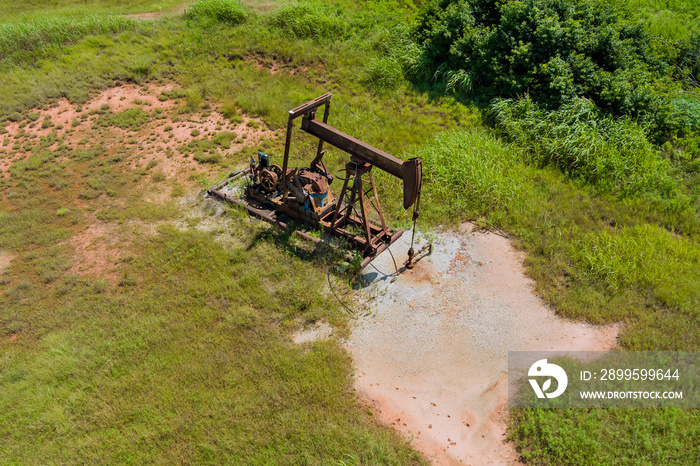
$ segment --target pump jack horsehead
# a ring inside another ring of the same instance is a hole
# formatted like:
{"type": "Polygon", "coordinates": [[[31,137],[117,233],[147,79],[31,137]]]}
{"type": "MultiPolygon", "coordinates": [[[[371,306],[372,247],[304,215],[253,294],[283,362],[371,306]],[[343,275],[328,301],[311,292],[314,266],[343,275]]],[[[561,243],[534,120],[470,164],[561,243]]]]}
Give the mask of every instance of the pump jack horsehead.
{"type": "MultiPolygon", "coordinates": [[[[281,228],[288,227],[281,218],[285,216],[320,229],[330,235],[345,239],[352,249],[363,257],[361,268],[365,266],[398,239],[404,232],[387,226],[372,172],[375,167],[403,180],[403,206],[405,210],[413,206],[413,235],[405,267],[414,267],[414,259],[425,250],[432,252],[431,243],[417,252],[413,249],[416,222],[418,218],[422,180],[422,158],[414,158],[404,161],[327,125],[332,94],[328,93],[289,111],[283,162],[281,166],[270,163],[269,155],[259,152],[257,162],[251,159],[250,167],[234,173],[226,180],[209,190],[211,194],[243,207],[251,213],[281,228]],[[315,157],[307,167],[289,167],[290,149],[294,121],[301,116],[301,130],[319,139],[315,157]],[[323,161],[325,142],[351,155],[344,169],[343,185],[337,198],[329,187],[334,179],[323,161]],[[249,175],[251,182],[245,189],[245,196],[241,199],[235,199],[223,193],[220,189],[234,179],[245,174],[249,175]],[[322,122],[316,119],[316,112],[320,107],[324,109],[322,122]],[[370,220],[370,207],[377,215],[370,220]]],[[[315,243],[321,240],[297,229],[296,234],[315,243]]]]}

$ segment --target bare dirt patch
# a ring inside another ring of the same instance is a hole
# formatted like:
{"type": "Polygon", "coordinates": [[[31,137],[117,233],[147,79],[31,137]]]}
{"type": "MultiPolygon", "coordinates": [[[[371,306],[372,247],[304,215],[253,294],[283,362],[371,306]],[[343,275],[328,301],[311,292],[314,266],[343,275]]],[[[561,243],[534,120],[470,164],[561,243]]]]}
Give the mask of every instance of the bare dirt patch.
{"type": "Polygon", "coordinates": [[[179,150],[193,141],[210,139],[223,132],[233,133],[228,146],[216,146],[224,161],[243,148],[256,145],[266,139],[277,139],[281,133],[270,129],[260,120],[243,114],[231,121],[214,108],[205,108],[198,112],[182,113],[183,99],[158,98],[164,93],[168,93],[177,88],[173,83],[163,84],[148,83],[143,85],[127,84],[105,90],[84,105],[78,106],[65,99],[60,99],[53,108],[32,110],[30,120],[12,122],[5,127],[7,133],[0,136],[0,140],[8,139],[12,144],[3,147],[6,152],[0,154],[0,175],[6,178],[10,176],[9,169],[14,162],[28,158],[31,150],[41,138],[55,137],[56,142],[49,146],[50,151],[56,149],[60,143],[76,150],[102,147],[111,154],[119,152],[126,153],[127,162],[132,169],[142,169],[155,162],[166,178],[175,178],[181,185],[190,186],[199,174],[208,174],[216,170],[216,164],[197,162],[189,152],[179,150]],[[137,107],[147,119],[144,123],[127,127],[116,125],[101,125],[100,120],[106,112],[118,114],[137,107]]]}
{"type": "MultiPolygon", "coordinates": [[[[505,443],[507,408],[507,351],[567,350],[572,351],[606,350],[615,346],[619,328],[593,326],[560,318],[534,294],[532,281],[525,276],[522,265],[524,254],[514,250],[507,239],[493,234],[474,233],[466,225],[462,232],[440,234],[434,244],[434,254],[419,261],[415,269],[404,272],[394,280],[371,267],[365,268],[366,293],[372,297],[372,313],[358,321],[347,344],[356,365],[356,389],[373,407],[380,421],[392,426],[404,435],[435,464],[515,464],[519,457],[511,444],[505,443]]],[[[410,236],[407,232],[392,248],[397,261],[405,261],[410,236]]],[[[393,263],[389,254],[383,254],[372,263],[383,273],[393,273],[393,263]]]]}
{"type": "Polygon", "coordinates": [[[311,70],[317,73],[321,73],[325,70],[324,65],[320,63],[314,67],[310,67],[306,65],[296,66],[290,61],[281,60],[274,58],[263,57],[254,55],[250,55],[243,58],[246,62],[254,66],[258,70],[265,70],[274,75],[283,72],[290,75],[294,75],[299,72],[306,74],[311,70]]]}
{"type": "Polygon", "coordinates": [[[72,266],[69,273],[102,277],[115,285],[119,279],[115,269],[122,254],[121,245],[116,233],[114,225],[96,221],[84,230],[72,237],[71,242],[75,249],[75,254],[72,266]]]}
{"type": "Polygon", "coordinates": [[[138,13],[129,14],[123,15],[128,18],[140,21],[151,21],[166,17],[175,16],[185,13],[186,9],[185,6],[188,4],[185,4],[172,8],[166,10],[160,9],[157,11],[138,13]]]}
{"type": "Polygon", "coordinates": [[[11,262],[14,258],[14,254],[9,253],[0,251],[0,274],[2,274],[9,266],[11,262]]]}
{"type": "MultiPolygon", "coordinates": [[[[117,211],[125,206],[124,196],[130,193],[119,189],[132,182],[131,189],[144,190],[143,200],[155,204],[168,202],[207,177],[217,176],[224,166],[238,163],[239,151],[246,147],[258,145],[264,140],[279,138],[279,132],[273,131],[261,120],[242,114],[226,117],[214,106],[203,101],[194,112],[186,93],[179,91],[174,84],[147,83],[142,85],[128,84],[104,90],[81,106],[62,98],[54,106],[34,109],[26,114],[24,119],[7,124],[0,138],[0,176],[9,177],[12,164],[29,159],[36,150],[60,151],[55,161],[49,158],[64,185],[62,204],[85,209],[91,206],[109,207],[117,211]],[[76,199],[65,199],[65,195],[74,194],[76,199]],[[92,172],[87,181],[83,172],[92,172]]],[[[95,218],[89,227],[77,233],[71,241],[75,251],[71,273],[101,277],[112,283],[118,283],[117,265],[134,234],[155,234],[156,223],[137,225],[134,220],[121,224],[99,221],[95,218]]],[[[2,267],[5,256],[0,256],[0,272],[2,267]]]]}
{"type": "Polygon", "coordinates": [[[312,342],[327,338],[333,333],[333,327],[323,321],[314,325],[296,332],[292,336],[292,341],[299,346],[300,344],[312,342]]]}
{"type": "Polygon", "coordinates": [[[135,237],[155,236],[159,225],[166,222],[147,222],[137,219],[132,219],[122,223],[108,222],[93,219],[89,226],[73,236],[70,241],[74,249],[74,255],[69,273],[95,277],[103,278],[113,285],[118,283],[120,277],[118,267],[124,257],[129,255],[131,245],[135,237]]]}

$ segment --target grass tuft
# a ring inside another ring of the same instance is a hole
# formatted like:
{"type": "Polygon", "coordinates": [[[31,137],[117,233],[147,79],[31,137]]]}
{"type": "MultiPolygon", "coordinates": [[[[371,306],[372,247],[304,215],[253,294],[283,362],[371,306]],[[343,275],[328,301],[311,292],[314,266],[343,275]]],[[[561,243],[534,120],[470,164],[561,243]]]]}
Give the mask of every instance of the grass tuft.
{"type": "Polygon", "coordinates": [[[314,3],[300,3],[283,7],[275,13],[272,19],[271,25],[281,31],[286,35],[293,38],[299,38],[320,40],[340,40],[346,35],[346,22],[338,15],[322,5],[314,3]]]}
{"type": "Polygon", "coordinates": [[[222,23],[233,26],[243,23],[246,19],[247,15],[240,2],[236,0],[199,0],[190,7],[185,16],[208,24],[217,23],[222,23]]]}
{"type": "Polygon", "coordinates": [[[106,127],[115,126],[125,130],[129,129],[133,131],[137,130],[150,121],[152,115],[139,107],[135,107],[116,113],[114,113],[108,110],[103,114],[99,116],[95,123],[95,127],[106,127]]]}

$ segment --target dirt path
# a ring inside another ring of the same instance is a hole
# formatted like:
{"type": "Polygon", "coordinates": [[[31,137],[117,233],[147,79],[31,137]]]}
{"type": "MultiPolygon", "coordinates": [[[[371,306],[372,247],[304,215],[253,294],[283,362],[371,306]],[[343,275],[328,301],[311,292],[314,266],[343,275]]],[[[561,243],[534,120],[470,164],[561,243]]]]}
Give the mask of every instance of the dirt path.
{"type": "MultiPolygon", "coordinates": [[[[473,233],[466,225],[461,233],[448,233],[437,236],[433,255],[420,261],[414,270],[403,272],[394,282],[369,265],[364,271],[368,286],[365,291],[372,299],[372,315],[360,318],[348,342],[356,367],[356,389],[372,404],[380,421],[395,427],[435,464],[512,464],[518,462],[518,455],[511,444],[504,443],[507,413],[507,351],[530,350],[605,350],[614,346],[619,331],[618,327],[595,327],[559,318],[534,295],[531,281],[523,274],[523,254],[514,250],[507,239],[494,234],[473,233]]],[[[391,249],[399,266],[405,260],[410,236],[407,232],[391,249]]],[[[372,263],[385,274],[395,271],[391,256],[385,253],[372,263]]]]}
{"type": "Polygon", "coordinates": [[[156,20],[161,18],[181,15],[185,13],[188,3],[182,3],[182,4],[163,10],[161,9],[157,11],[147,12],[128,14],[124,15],[125,17],[141,21],[149,21],[156,20]]]}

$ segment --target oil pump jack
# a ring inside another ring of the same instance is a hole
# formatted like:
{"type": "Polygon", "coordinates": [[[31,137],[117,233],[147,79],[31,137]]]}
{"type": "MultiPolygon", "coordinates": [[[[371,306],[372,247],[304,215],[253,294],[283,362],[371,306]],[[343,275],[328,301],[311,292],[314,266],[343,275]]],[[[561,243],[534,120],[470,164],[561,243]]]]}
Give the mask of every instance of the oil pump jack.
{"type": "MultiPolygon", "coordinates": [[[[250,166],[233,174],[226,180],[207,191],[229,202],[242,206],[252,214],[285,229],[284,216],[323,230],[327,234],[345,239],[353,250],[363,257],[361,267],[365,266],[399,238],[405,231],[392,229],[386,224],[371,169],[375,167],[403,180],[403,208],[413,207],[414,236],[416,219],[418,219],[422,178],[422,159],[414,158],[404,161],[327,125],[332,94],[327,93],[289,111],[285,145],[282,166],[270,162],[270,156],[258,151],[258,160],[251,159],[250,166]],[[290,167],[290,150],[294,121],[301,116],[301,130],[319,139],[315,157],[307,167],[290,167]],[[349,154],[350,158],[339,177],[344,183],[337,196],[329,188],[334,179],[323,161],[325,142],[349,154]],[[241,199],[235,199],[222,192],[221,188],[234,179],[247,174],[251,181],[245,189],[245,196],[241,199]],[[323,106],[323,121],[316,120],[316,113],[323,106]]],[[[416,252],[413,248],[413,236],[405,266],[412,269],[415,257],[426,250],[432,251],[432,245],[428,245],[416,252]]],[[[315,242],[320,240],[302,231],[296,230],[297,235],[315,242]]]]}

